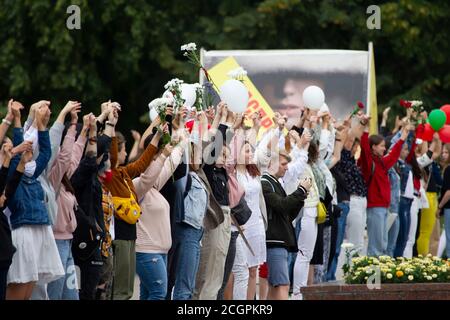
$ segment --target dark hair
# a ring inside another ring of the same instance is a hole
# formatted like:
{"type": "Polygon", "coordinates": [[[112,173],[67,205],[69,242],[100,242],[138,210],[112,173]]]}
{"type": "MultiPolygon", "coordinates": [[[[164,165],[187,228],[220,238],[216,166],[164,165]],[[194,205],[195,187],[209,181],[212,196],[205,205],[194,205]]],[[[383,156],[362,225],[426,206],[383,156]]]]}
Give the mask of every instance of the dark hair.
{"type": "Polygon", "coordinates": [[[75,195],[75,191],[66,173],[63,176],[62,181],[61,181],[63,186],[65,187],[66,191],[74,195],[75,195]]]}
{"type": "Polygon", "coordinates": [[[317,143],[312,141],[311,142],[308,149],[308,164],[310,164],[314,163],[318,160],[319,156],[319,152],[317,143]]]}
{"type": "MultiPolygon", "coordinates": [[[[149,135],[144,141],[144,149],[146,149],[151,142],[155,134],[153,133],[149,135]]],[[[158,150],[163,148],[162,147],[163,142],[161,138],[158,144],[158,150]]]]}
{"type": "Polygon", "coordinates": [[[369,138],[369,145],[371,149],[373,145],[378,145],[384,141],[384,137],[380,135],[371,135],[369,138]]]}
{"type": "Polygon", "coordinates": [[[118,148],[119,152],[122,148],[122,147],[126,142],[126,140],[124,136],[121,132],[117,131],[115,132],[118,145],[118,148]]]}
{"type": "Polygon", "coordinates": [[[421,179],[423,175],[422,169],[420,167],[415,156],[412,156],[411,159],[411,163],[410,163],[412,168],[412,172],[415,178],[421,179]]]}

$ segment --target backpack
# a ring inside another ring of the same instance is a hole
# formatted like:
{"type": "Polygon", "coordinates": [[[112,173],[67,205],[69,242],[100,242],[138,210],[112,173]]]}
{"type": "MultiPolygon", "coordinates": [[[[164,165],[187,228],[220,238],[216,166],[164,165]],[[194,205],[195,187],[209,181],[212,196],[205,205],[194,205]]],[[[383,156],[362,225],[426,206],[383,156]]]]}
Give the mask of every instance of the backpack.
{"type": "Polygon", "coordinates": [[[96,220],[94,216],[87,215],[81,207],[76,203],[74,207],[75,216],[77,221],[77,227],[73,234],[72,249],[72,253],[75,258],[80,260],[85,261],[92,257],[95,254],[96,250],[100,250],[102,242],[101,229],[96,220]]]}

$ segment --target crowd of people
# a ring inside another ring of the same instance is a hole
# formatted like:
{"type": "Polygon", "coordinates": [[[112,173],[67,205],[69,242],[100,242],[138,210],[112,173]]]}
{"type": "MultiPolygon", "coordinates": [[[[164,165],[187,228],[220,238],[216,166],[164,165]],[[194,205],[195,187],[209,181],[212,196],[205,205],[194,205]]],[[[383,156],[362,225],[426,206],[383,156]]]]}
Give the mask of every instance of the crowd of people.
{"type": "Polygon", "coordinates": [[[7,113],[0,126],[1,155],[0,188],[0,299],[126,300],[132,298],[136,273],[139,279],[139,296],[141,300],[236,299],[302,299],[301,289],[308,285],[336,280],[342,243],[350,242],[359,255],[405,257],[429,253],[449,256],[450,244],[450,144],[443,145],[436,134],[431,142],[416,139],[415,134],[421,125],[414,122],[415,113],[408,109],[405,117],[397,117],[393,131],[386,127],[390,108],[385,110],[378,135],[368,135],[369,117],[361,111],[343,121],[336,121],[327,107],[315,111],[305,108],[292,127],[288,126],[287,116],[276,113],[274,119],[275,127],[260,135],[260,113],[240,114],[232,112],[224,102],[203,111],[167,107],[164,116],[157,116],[142,135],[133,130],[134,143],[128,156],[125,136],[116,130],[121,110],[120,104],[111,101],[101,104],[101,115],[85,114],[80,122],[81,102],[69,101],[49,129],[50,101],[39,101],[31,106],[26,123],[22,123],[23,104],[10,99],[7,113]],[[438,221],[443,214],[445,229],[441,234],[438,221]],[[5,136],[12,125],[12,140],[5,136]]]}

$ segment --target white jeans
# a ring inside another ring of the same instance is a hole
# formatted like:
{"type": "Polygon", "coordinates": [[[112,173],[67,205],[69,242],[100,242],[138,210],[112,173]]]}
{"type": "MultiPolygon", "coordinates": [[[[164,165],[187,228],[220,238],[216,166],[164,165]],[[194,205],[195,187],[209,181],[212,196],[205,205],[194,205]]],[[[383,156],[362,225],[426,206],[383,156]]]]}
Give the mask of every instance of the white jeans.
{"type": "Polygon", "coordinates": [[[248,281],[249,277],[249,271],[246,259],[246,253],[244,249],[245,244],[243,239],[241,235],[239,235],[236,241],[236,253],[234,262],[232,270],[234,277],[233,296],[233,300],[246,300],[247,298],[248,281]]]}
{"type": "Polygon", "coordinates": [[[418,215],[420,200],[418,197],[414,196],[414,198],[411,206],[410,215],[410,226],[408,238],[403,254],[403,257],[408,258],[412,258],[413,254],[413,247],[416,240],[416,236],[418,221],[418,215]]]}
{"type": "Polygon", "coordinates": [[[350,209],[347,217],[346,224],[345,237],[347,241],[353,244],[355,249],[358,253],[362,254],[364,247],[364,235],[366,224],[367,198],[352,195],[350,198],[350,209]]]}
{"type": "Polygon", "coordinates": [[[300,295],[300,289],[307,285],[310,262],[313,256],[317,235],[318,226],[317,225],[317,207],[311,208],[304,208],[303,215],[301,219],[301,230],[298,239],[298,252],[294,267],[293,290],[294,295],[300,295]]]}

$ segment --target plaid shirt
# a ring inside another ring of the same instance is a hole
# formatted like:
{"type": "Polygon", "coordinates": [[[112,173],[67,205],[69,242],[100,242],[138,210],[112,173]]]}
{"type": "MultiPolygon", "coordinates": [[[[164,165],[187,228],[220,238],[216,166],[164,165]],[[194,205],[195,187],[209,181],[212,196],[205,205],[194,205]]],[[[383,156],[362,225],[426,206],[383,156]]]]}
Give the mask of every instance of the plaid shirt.
{"type": "Polygon", "coordinates": [[[360,169],[357,165],[355,160],[352,156],[350,151],[343,149],[341,153],[341,159],[336,165],[338,170],[343,173],[346,184],[347,184],[350,195],[354,195],[362,197],[367,197],[367,188],[364,181],[363,176],[360,169]]]}
{"type": "Polygon", "coordinates": [[[112,251],[111,250],[112,238],[110,232],[109,233],[111,221],[115,211],[112,198],[111,192],[102,185],[102,204],[104,215],[104,221],[106,234],[103,242],[102,243],[102,255],[108,258],[112,251]]]}

